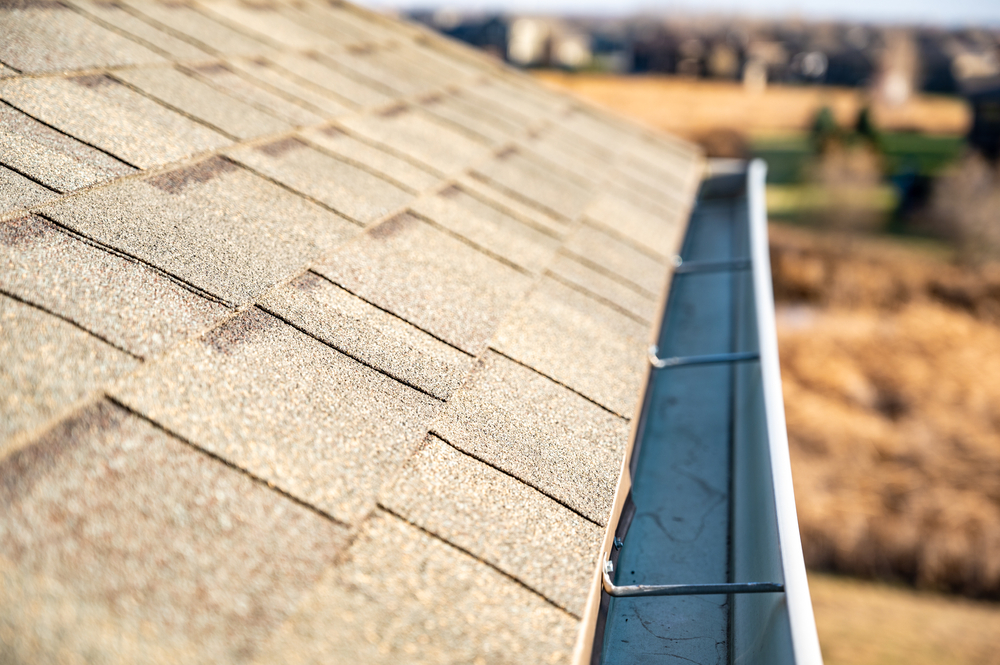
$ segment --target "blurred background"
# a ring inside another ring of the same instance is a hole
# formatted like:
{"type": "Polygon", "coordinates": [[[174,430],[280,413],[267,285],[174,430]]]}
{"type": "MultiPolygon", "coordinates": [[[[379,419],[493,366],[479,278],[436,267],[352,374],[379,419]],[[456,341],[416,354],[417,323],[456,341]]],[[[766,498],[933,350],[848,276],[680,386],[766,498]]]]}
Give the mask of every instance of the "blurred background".
{"type": "Polygon", "coordinates": [[[828,665],[891,663],[1000,663],[1000,120],[1000,1],[874,2],[823,0],[812,2],[703,0],[698,3],[599,4],[593,0],[481,4],[468,0],[465,5],[374,5],[409,17],[526,70],[544,82],[701,144],[711,157],[763,157],[769,164],[768,196],[780,350],[798,510],[821,642],[828,665]]]}

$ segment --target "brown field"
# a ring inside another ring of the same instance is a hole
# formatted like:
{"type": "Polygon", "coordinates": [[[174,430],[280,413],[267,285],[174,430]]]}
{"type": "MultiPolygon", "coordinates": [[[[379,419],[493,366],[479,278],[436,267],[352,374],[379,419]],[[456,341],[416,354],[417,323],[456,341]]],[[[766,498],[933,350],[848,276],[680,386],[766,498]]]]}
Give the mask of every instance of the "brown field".
{"type": "MultiPolygon", "coordinates": [[[[841,126],[853,124],[861,107],[867,102],[865,93],[856,89],[785,86],[773,85],[759,93],[749,92],[738,82],[696,80],[662,76],[643,76],[625,77],[610,75],[572,74],[544,71],[537,74],[538,78],[551,86],[571,92],[651,126],[694,140],[699,140],[708,134],[726,130],[745,135],[761,135],[799,131],[809,127],[817,111],[823,106],[830,106],[841,126]]],[[[966,130],[971,117],[964,101],[947,97],[921,95],[898,107],[874,106],[873,111],[876,124],[886,130],[915,130],[937,134],[963,134],[966,130]]]]}
{"type": "Polygon", "coordinates": [[[930,252],[907,250],[884,240],[851,240],[772,225],[772,256],[778,312],[778,327],[787,416],[800,523],[807,562],[811,567],[869,577],[897,579],[923,587],[997,599],[1000,595],[1000,458],[1000,269],[959,269],[930,252]]]}
{"type": "Polygon", "coordinates": [[[1000,665],[1000,652],[997,648],[997,637],[1000,633],[1000,609],[997,605],[889,586],[881,583],[870,583],[811,572],[810,585],[825,665],[1000,665]]]}

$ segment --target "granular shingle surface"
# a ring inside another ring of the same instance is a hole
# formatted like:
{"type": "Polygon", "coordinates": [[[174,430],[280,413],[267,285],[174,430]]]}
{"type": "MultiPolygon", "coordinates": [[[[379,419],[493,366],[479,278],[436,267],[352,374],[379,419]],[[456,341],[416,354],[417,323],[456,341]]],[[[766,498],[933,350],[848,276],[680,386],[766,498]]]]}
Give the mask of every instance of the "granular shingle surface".
{"type": "Polygon", "coordinates": [[[141,17],[157,26],[165,29],[209,52],[228,55],[255,56],[265,56],[275,52],[273,48],[260,41],[247,36],[201,13],[192,5],[179,2],[157,2],[153,0],[121,0],[122,4],[141,17]]]}
{"type": "Polygon", "coordinates": [[[115,77],[141,90],[145,93],[235,139],[248,139],[289,130],[292,126],[283,120],[271,115],[173,68],[160,67],[124,70],[115,73],[115,77]]]}
{"type": "Polygon", "coordinates": [[[568,173],[555,170],[552,164],[546,164],[530,156],[512,149],[487,163],[477,167],[476,172],[482,177],[510,193],[527,199],[548,212],[564,218],[576,218],[591,195],[586,184],[568,173]]]}
{"type": "Polygon", "coordinates": [[[541,663],[568,663],[576,631],[576,619],[478,560],[391,515],[382,513],[373,516],[352,546],[345,563],[330,570],[258,658],[258,664],[279,661],[296,664],[354,661],[375,665],[417,662],[438,665],[541,663]]]}
{"type": "Polygon", "coordinates": [[[45,425],[49,420],[118,376],[134,369],[139,361],[65,321],[0,293],[0,379],[0,449],[13,438],[45,425]]]}
{"type": "Polygon", "coordinates": [[[225,92],[245,102],[263,110],[296,126],[319,124],[322,120],[322,116],[292,102],[249,78],[238,74],[236,69],[225,64],[210,63],[202,65],[193,65],[188,70],[198,77],[210,82],[225,92]]]}
{"type": "Polygon", "coordinates": [[[13,2],[0,8],[0,60],[23,72],[30,73],[59,72],[109,66],[161,63],[165,60],[154,52],[87,19],[56,2],[41,1],[37,2],[13,2]]]}
{"type": "MultiPolygon", "coordinates": [[[[651,298],[658,298],[663,291],[669,271],[669,265],[666,259],[657,256],[648,250],[642,251],[633,245],[597,228],[587,225],[582,225],[567,240],[564,247],[565,251],[578,259],[610,274],[651,298]]],[[[661,234],[676,237],[671,229],[662,229],[661,234]]]]}
{"type": "Polygon", "coordinates": [[[200,339],[179,347],[158,362],[148,364],[113,389],[118,399],[180,436],[348,524],[361,520],[372,507],[379,488],[418,444],[441,403],[361,364],[257,309],[251,309],[200,339]]]}
{"type": "Polygon", "coordinates": [[[59,192],[66,192],[103,182],[132,173],[134,169],[114,158],[49,127],[5,104],[0,104],[0,162],[59,192]]]}
{"type": "Polygon", "coordinates": [[[303,135],[310,142],[338,155],[347,161],[366,168],[409,191],[415,193],[424,191],[438,183],[440,179],[429,171],[372,145],[365,143],[333,126],[307,130],[303,135]]]}
{"type": "Polygon", "coordinates": [[[307,273],[285,286],[278,287],[263,298],[261,304],[265,309],[343,352],[402,381],[418,387],[442,399],[447,399],[463,380],[472,365],[472,358],[400,319],[369,304],[314,273],[307,273]]]}
{"type": "Polygon", "coordinates": [[[130,180],[46,207],[44,214],[82,234],[141,259],[229,303],[239,305],[253,301],[263,290],[300,272],[308,264],[357,231],[357,227],[338,216],[220,158],[212,158],[187,168],[141,180],[130,180]]]}
{"type": "Polygon", "coordinates": [[[651,325],[659,307],[658,301],[647,292],[625,282],[622,278],[599,269],[595,265],[583,262],[573,256],[561,253],[550,265],[547,272],[548,275],[575,287],[599,300],[603,303],[630,315],[646,325],[651,325]]]}
{"type": "Polygon", "coordinates": [[[269,59],[288,72],[294,73],[298,80],[304,80],[351,107],[369,108],[387,104],[393,100],[393,96],[379,89],[375,88],[332,68],[323,62],[322,55],[315,53],[305,54],[283,53],[269,59]]]}
{"type": "Polygon", "coordinates": [[[208,51],[200,49],[189,42],[174,36],[131,14],[120,5],[100,0],[66,0],[68,4],[78,9],[95,20],[123,32],[145,44],[151,49],[169,58],[192,61],[203,60],[211,57],[208,51]]]}
{"type": "Polygon", "coordinates": [[[504,314],[526,291],[530,283],[528,276],[410,215],[404,214],[382,223],[342,248],[330,261],[316,266],[316,270],[336,283],[470,354],[480,353],[504,314]]]}
{"type": "Polygon", "coordinates": [[[0,289],[72,321],[81,327],[138,356],[148,357],[183,339],[203,331],[228,313],[226,308],[191,292],[157,271],[81,241],[62,231],[47,221],[35,215],[0,223],[0,248],[6,260],[0,262],[0,289]]]}
{"type": "Polygon", "coordinates": [[[10,211],[35,205],[54,198],[57,194],[20,174],[0,165],[0,214],[10,211]]]}
{"type": "Polygon", "coordinates": [[[636,397],[647,365],[645,351],[650,338],[649,328],[596,300],[550,278],[543,278],[525,300],[521,301],[502,323],[492,343],[493,347],[505,354],[568,386],[605,407],[625,417],[631,417],[636,407],[636,397]]]}
{"type": "Polygon", "coordinates": [[[489,154],[487,147],[460,133],[434,121],[413,108],[399,108],[378,116],[351,116],[339,120],[345,127],[362,136],[385,145],[401,154],[408,155],[444,175],[450,175],[487,158],[489,154]]]}
{"type": "Polygon", "coordinates": [[[0,83],[0,97],[33,116],[63,131],[141,168],[172,162],[199,152],[217,148],[230,142],[224,136],[149,99],[106,76],[92,74],[64,79],[21,79],[0,83]]]}
{"type": "Polygon", "coordinates": [[[582,613],[588,581],[597,562],[596,554],[602,537],[602,528],[574,513],[550,498],[506,474],[462,453],[431,434],[420,450],[402,470],[396,483],[382,491],[380,502],[401,517],[453,543],[499,568],[577,616],[582,613]],[[488,530],[481,530],[482,523],[492,525],[488,530]]]}
{"type": "Polygon", "coordinates": [[[605,524],[629,431],[628,423],[533,370],[494,353],[489,353],[479,369],[448,403],[431,429],[454,446],[501,469],[553,497],[594,522],[605,524]]]}
{"type": "Polygon", "coordinates": [[[228,62],[236,70],[268,87],[273,91],[284,96],[295,103],[325,118],[349,113],[349,107],[333,98],[329,93],[323,94],[318,88],[287,73],[265,59],[237,59],[228,62]]]}
{"type": "Polygon", "coordinates": [[[262,642],[286,618],[347,542],[347,530],[197,451],[109,402],[101,402],[65,421],[39,441],[0,462],[0,492],[5,514],[0,523],[0,582],[5,602],[0,604],[5,656],[16,662],[57,662],[61,653],[88,653],[88,662],[237,662],[250,660],[262,642]]]}
{"type": "Polygon", "coordinates": [[[323,152],[296,138],[288,138],[251,148],[242,148],[229,153],[234,159],[263,174],[325,204],[355,222],[366,225],[400,208],[412,199],[412,195],[393,184],[353,165],[323,152]]]}
{"type": "Polygon", "coordinates": [[[413,24],[333,0],[0,0],[0,506],[0,661],[112,663],[566,663],[590,613],[600,552],[662,298],[703,168],[698,150],[545,87],[493,58],[413,24]]]}
{"type": "Polygon", "coordinates": [[[477,245],[527,270],[540,271],[551,259],[559,244],[558,240],[480,201],[456,187],[451,187],[437,195],[421,198],[411,207],[413,211],[477,245]]]}

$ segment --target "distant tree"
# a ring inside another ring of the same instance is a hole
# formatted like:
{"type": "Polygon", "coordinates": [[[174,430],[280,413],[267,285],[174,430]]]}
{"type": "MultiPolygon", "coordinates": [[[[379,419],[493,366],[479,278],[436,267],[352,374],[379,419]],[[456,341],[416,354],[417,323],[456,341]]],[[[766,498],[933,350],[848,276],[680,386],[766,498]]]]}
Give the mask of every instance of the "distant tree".
{"type": "Polygon", "coordinates": [[[838,141],[840,137],[840,130],[833,113],[829,106],[823,106],[817,113],[813,121],[810,134],[811,141],[815,152],[821,154],[826,153],[834,143],[838,141]]]}

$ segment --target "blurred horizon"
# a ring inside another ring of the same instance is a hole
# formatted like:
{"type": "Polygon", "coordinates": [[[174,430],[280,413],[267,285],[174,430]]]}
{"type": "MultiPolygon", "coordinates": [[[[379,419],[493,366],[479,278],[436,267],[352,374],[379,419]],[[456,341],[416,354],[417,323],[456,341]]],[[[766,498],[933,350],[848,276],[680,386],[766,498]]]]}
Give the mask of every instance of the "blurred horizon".
{"type": "Polygon", "coordinates": [[[417,11],[447,11],[463,13],[513,13],[531,15],[583,18],[622,18],[630,16],[723,17],[734,19],[777,19],[810,21],[849,21],[881,25],[936,26],[951,28],[974,27],[1000,27],[1000,3],[981,0],[955,0],[945,3],[932,0],[894,1],[875,3],[865,0],[815,0],[808,2],[797,0],[627,0],[610,4],[597,0],[444,0],[440,2],[425,0],[360,0],[358,4],[382,11],[412,12],[417,11]]]}

